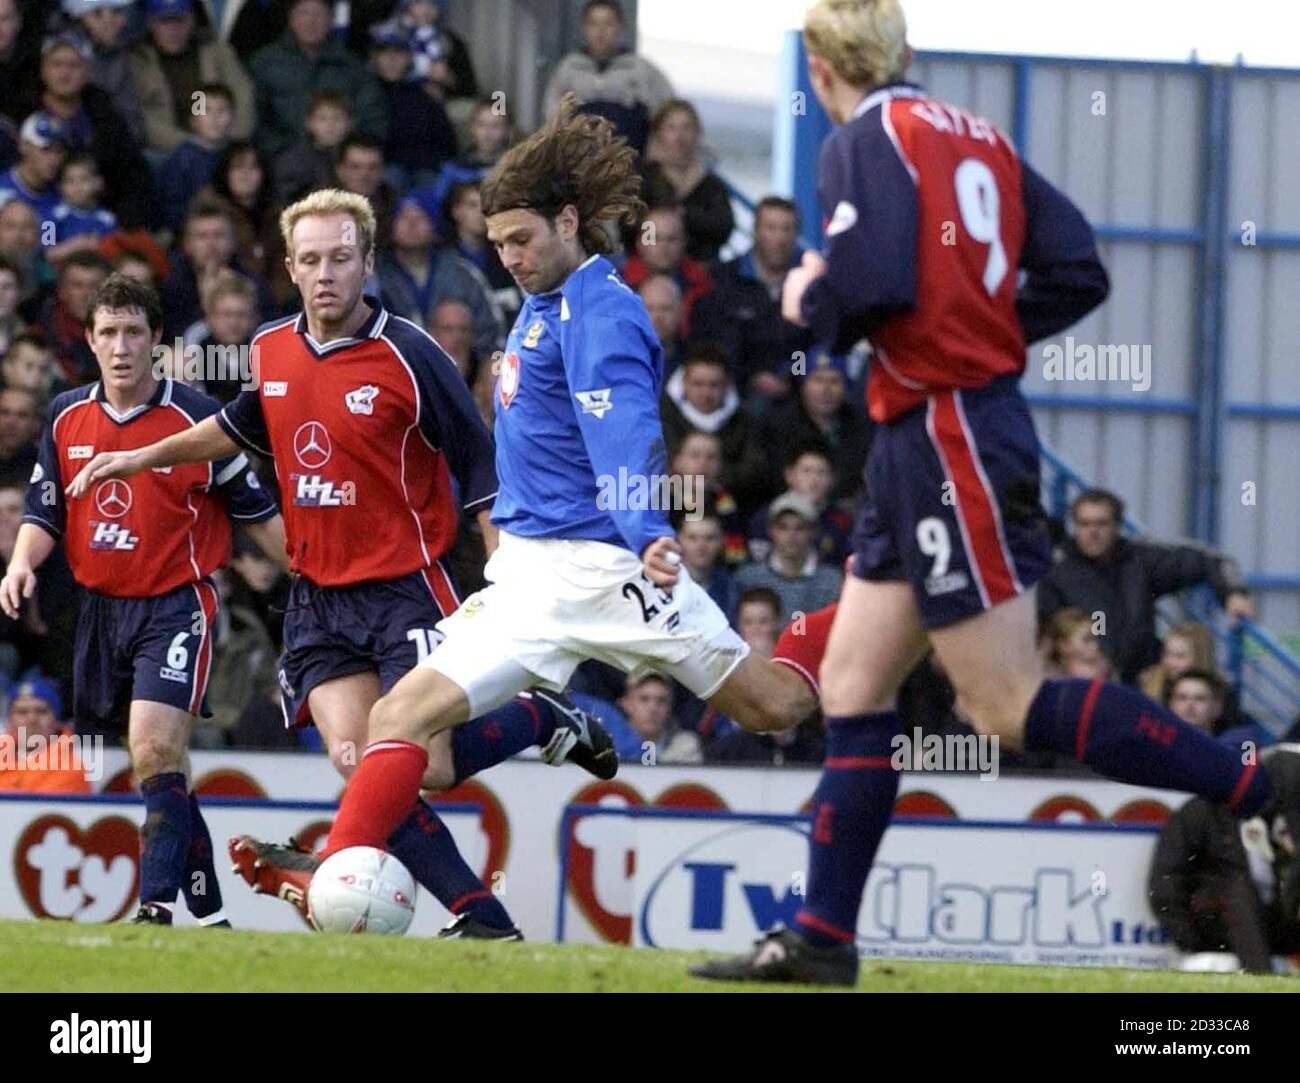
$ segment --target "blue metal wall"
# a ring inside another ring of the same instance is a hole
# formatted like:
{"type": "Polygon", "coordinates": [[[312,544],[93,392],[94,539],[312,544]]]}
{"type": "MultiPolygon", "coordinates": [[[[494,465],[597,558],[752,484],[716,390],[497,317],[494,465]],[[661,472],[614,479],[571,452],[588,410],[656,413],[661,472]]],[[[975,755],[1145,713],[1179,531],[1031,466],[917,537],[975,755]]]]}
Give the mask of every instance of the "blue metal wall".
{"type": "MultiPolygon", "coordinates": [[[[1105,306],[1068,332],[1076,344],[1149,346],[1152,384],[1144,391],[1125,383],[1047,381],[1044,372],[1046,342],[1031,348],[1024,385],[1043,439],[1081,474],[1123,494],[1134,515],[1161,536],[1193,536],[1223,546],[1239,559],[1260,594],[1263,623],[1300,633],[1300,185],[1300,141],[1292,139],[1286,120],[1300,116],[1300,73],[1209,65],[920,52],[910,75],[938,96],[987,116],[1007,132],[1026,159],[1073,198],[1092,221],[1113,283],[1105,306]],[[1242,244],[1243,223],[1255,223],[1254,244],[1242,244]]],[[[804,212],[807,239],[815,244],[820,215],[815,192],[815,154],[828,125],[811,94],[798,33],[788,35],[782,71],[789,81],[777,100],[774,185],[793,194],[804,212]],[[791,95],[803,93],[809,118],[792,116],[791,95]]]]}

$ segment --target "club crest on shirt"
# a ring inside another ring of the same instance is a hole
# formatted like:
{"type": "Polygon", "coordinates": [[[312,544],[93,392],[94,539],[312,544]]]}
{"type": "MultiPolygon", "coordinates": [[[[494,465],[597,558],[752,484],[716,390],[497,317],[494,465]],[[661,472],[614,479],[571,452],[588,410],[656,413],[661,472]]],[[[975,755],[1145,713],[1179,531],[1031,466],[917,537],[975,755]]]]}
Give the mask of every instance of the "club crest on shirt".
{"type": "Polygon", "coordinates": [[[376,385],[364,385],[345,394],[345,402],[350,412],[355,414],[374,415],[374,401],[380,390],[376,385]]]}
{"type": "Polygon", "coordinates": [[[498,383],[498,391],[499,399],[503,408],[508,408],[513,400],[518,390],[520,377],[520,361],[516,352],[508,350],[501,362],[498,383]]]}
{"type": "Polygon", "coordinates": [[[544,331],[545,326],[543,321],[539,320],[530,325],[523,340],[523,345],[525,348],[532,349],[536,348],[544,331]]]}

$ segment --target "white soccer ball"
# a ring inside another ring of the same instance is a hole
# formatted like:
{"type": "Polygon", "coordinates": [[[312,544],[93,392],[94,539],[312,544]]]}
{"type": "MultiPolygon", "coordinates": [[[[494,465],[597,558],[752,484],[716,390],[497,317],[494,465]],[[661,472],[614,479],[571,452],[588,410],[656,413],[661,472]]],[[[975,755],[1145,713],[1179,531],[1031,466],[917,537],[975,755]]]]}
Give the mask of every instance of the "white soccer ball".
{"type": "Polygon", "coordinates": [[[414,916],[416,888],[413,878],[404,865],[391,854],[373,847],[351,847],[333,854],[321,864],[312,877],[307,895],[309,919],[317,930],[330,933],[374,933],[400,937],[408,930],[414,916]]]}

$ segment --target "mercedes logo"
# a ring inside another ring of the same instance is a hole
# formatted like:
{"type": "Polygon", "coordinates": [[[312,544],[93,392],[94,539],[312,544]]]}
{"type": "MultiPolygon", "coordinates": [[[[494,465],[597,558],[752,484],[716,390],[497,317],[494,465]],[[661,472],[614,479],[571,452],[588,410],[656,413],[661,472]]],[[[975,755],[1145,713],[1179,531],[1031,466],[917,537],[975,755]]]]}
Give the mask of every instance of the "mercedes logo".
{"type": "Polygon", "coordinates": [[[313,420],[301,425],[295,432],[293,441],[294,453],[300,464],[306,468],[315,470],[324,466],[330,459],[332,452],[331,442],[325,426],[320,422],[313,420]]]}
{"type": "Polygon", "coordinates": [[[96,507],[101,514],[111,519],[119,519],[131,509],[133,498],[132,490],[126,481],[118,479],[111,479],[101,483],[95,490],[94,498],[96,507]]]}

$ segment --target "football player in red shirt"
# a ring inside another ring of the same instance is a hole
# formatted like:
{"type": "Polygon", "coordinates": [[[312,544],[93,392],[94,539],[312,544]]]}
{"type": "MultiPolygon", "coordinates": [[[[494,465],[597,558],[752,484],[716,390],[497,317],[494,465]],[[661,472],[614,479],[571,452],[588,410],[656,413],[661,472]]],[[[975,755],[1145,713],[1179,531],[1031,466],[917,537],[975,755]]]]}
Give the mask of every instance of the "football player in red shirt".
{"type": "MultiPolygon", "coordinates": [[[[304,298],[305,312],[264,326],[253,338],[255,382],[217,415],[187,433],[134,452],[96,457],[73,483],[72,492],[159,466],[209,461],[247,448],[273,460],[283,497],[287,543],[295,578],[287,615],[280,677],[287,725],[315,722],[344,778],[360,761],[370,709],[379,696],[437,646],[435,626],[459,604],[442,559],[454,540],[462,509],[478,516],[490,550],[496,535],[487,518],[496,489],[493,442],[454,363],[423,329],[390,313],[363,289],[374,268],[375,217],[365,198],[331,188],[311,194],[283,212],[289,274],[304,298]]],[[[596,722],[559,695],[537,690],[432,743],[423,788],[442,790],[534,743],[549,763],[571,760],[600,777],[612,777],[617,767],[612,742],[596,722]]],[[[497,939],[520,937],[503,905],[462,859],[445,824],[419,799],[388,842],[390,849],[455,916],[443,934],[497,939]]],[[[231,860],[254,889],[280,895],[304,910],[311,855],[241,836],[231,840],[231,860]]]]}
{"type": "Polygon", "coordinates": [[[826,220],[824,255],[810,253],[784,284],[784,317],[813,329],[816,340],[842,346],[867,335],[874,348],[867,403],[877,425],[855,537],[854,562],[834,618],[820,679],[828,735],[824,773],[813,800],[809,889],[793,929],[773,931],[748,955],[699,965],[692,972],[711,979],[854,983],[859,969],[855,934],[863,889],[900,783],[890,760],[899,726],[895,695],[908,672],[932,644],[976,729],[1017,749],[1063,752],[1118,781],[1196,792],[1245,817],[1296,805],[1296,757],[1285,752],[1264,766],[1204,734],[1130,688],[1098,680],[1046,678],[1037,648],[1034,585],[1050,566],[1050,547],[1038,491],[1040,463],[1034,424],[1017,386],[1028,344],[1062,331],[1104,301],[1109,285],[1088,223],[1070,201],[1026,164],[997,127],[902,80],[910,59],[899,0],[818,0],[805,17],[804,36],[814,92],[837,127],[823,145],[818,166],[819,194],[826,220]]]}
{"type": "Polygon", "coordinates": [[[238,448],[213,462],[153,470],[131,480],[107,479],[76,497],[65,497],[64,488],[90,457],[100,452],[137,448],[191,428],[217,412],[219,403],[159,375],[152,355],[162,331],[162,308],[154,290],[122,275],[112,275],[92,300],[86,338],[100,365],[100,381],[59,394],[51,404],[13,555],[0,588],[0,607],[14,618],[34,591],[37,569],[61,538],[74,578],[85,590],[77,628],[73,716],[80,733],[125,728],[133,769],[146,803],[140,867],[140,923],[169,924],[179,891],[202,925],[226,925],[208,830],[188,782],[187,739],[196,715],[210,715],[203,698],[213,655],[211,629],[219,599],[210,575],[230,559],[232,519],[285,568],[283,522],[238,448]]]}

